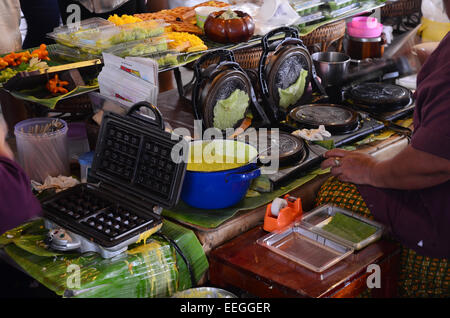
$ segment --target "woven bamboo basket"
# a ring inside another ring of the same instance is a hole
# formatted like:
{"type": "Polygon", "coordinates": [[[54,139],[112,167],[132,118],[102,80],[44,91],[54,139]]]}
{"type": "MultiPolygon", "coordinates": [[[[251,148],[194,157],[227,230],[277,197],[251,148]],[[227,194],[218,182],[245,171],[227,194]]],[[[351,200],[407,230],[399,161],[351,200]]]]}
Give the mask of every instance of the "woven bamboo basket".
{"type": "Polygon", "coordinates": [[[327,51],[330,46],[337,41],[337,46],[336,51],[341,51],[342,47],[342,41],[345,35],[346,29],[346,25],[345,20],[340,20],[338,21],[324,25],[316,29],[307,35],[302,37],[301,38],[303,42],[308,48],[311,53],[318,50],[323,52],[327,51]]]}
{"type": "MultiPolygon", "coordinates": [[[[326,51],[330,45],[337,41],[341,41],[345,35],[346,27],[345,20],[334,22],[320,27],[303,37],[300,38],[312,54],[317,48],[321,51],[326,51]]],[[[253,45],[255,46],[234,50],[233,52],[237,63],[244,69],[254,69],[258,68],[258,64],[262,54],[262,48],[260,44],[253,45]]],[[[202,67],[206,68],[210,65],[218,62],[218,58],[211,58],[203,63],[202,67]]],[[[342,43],[338,43],[338,51],[341,50],[342,43]]]]}
{"type": "Polygon", "coordinates": [[[385,6],[381,7],[381,18],[400,17],[407,16],[412,14],[421,12],[421,6],[422,0],[399,0],[397,1],[387,1],[385,6]]]}
{"type": "MultiPolygon", "coordinates": [[[[244,69],[253,69],[257,68],[260,58],[262,54],[262,48],[260,44],[256,44],[255,46],[239,49],[233,51],[236,62],[244,69]]],[[[213,64],[218,63],[219,59],[215,57],[205,61],[200,67],[205,68],[213,64]]]]}

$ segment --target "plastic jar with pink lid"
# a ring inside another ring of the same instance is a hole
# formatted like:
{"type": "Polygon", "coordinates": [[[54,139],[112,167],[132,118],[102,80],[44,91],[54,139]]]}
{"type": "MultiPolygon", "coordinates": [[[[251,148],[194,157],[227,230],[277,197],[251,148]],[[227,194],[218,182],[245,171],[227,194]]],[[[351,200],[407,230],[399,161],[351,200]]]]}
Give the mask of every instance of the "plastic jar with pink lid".
{"type": "Polygon", "coordinates": [[[354,17],[351,22],[347,23],[347,31],[348,35],[353,37],[360,38],[372,38],[381,36],[383,25],[379,23],[377,19],[373,17],[354,17]]]}
{"type": "Polygon", "coordinates": [[[374,17],[354,17],[351,22],[347,23],[347,34],[348,38],[346,52],[350,56],[352,60],[363,60],[369,58],[382,58],[384,51],[384,46],[386,42],[385,37],[382,33],[383,29],[383,25],[374,17]]]}

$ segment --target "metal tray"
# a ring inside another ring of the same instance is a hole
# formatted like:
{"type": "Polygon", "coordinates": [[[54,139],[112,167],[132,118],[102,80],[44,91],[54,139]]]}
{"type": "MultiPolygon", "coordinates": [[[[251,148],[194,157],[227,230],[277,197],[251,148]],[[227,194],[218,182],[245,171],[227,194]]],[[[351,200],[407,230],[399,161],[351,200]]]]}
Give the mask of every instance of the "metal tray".
{"type": "Polygon", "coordinates": [[[351,247],[355,250],[360,250],[370,244],[381,238],[384,231],[384,226],[376,221],[371,220],[359,215],[354,214],[350,211],[331,205],[323,205],[313,210],[309,213],[304,215],[301,221],[302,225],[317,233],[318,233],[343,244],[351,247]],[[332,218],[337,212],[353,218],[359,221],[374,227],[376,228],[376,232],[362,241],[357,242],[353,242],[341,237],[324,230],[321,228],[330,222],[332,218]]]}
{"type": "Polygon", "coordinates": [[[281,233],[271,233],[257,240],[257,243],[268,248],[268,249],[301,265],[315,272],[322,272],[353,253],[354,249],[341,243],[337,242],[311,230],[301,225],[297,225],[281,233]]]}

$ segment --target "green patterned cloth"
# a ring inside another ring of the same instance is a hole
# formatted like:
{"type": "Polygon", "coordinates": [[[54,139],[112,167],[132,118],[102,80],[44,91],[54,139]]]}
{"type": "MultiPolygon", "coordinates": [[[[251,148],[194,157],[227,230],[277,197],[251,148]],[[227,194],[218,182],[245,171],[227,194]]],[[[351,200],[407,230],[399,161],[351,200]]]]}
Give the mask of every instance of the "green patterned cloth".
{"type": "MultiPolygon", "coordinates": [[[[401,246],[401,252],[399,286],[399,296],[404,297],[450,297],[450,268],[448,259],[440,259],[427,257],[419,255],[414,250],[401,246]]],[[[374,219],[359,192],[354,184],[340,182],[334,177],[330,177],[322,186],[317,196],[315,205],[332,204],[352,211],[368,218],[374,219]]],[[[371,294],[365,291],[361,297],[369,296],[371,294]]]]}

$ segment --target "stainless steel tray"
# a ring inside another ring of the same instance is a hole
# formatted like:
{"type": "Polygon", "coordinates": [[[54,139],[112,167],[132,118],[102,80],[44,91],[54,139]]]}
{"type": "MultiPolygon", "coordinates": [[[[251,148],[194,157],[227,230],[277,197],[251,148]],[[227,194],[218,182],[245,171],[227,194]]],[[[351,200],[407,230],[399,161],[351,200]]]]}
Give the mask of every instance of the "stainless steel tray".
{"type": "Polygon", "coordinates": [[[257,240],[257,243],[268,248],[268,249],[297,263],[315,272],[322,272],[353,253],[354,249],[341,243],[337,242],[311,230],[301,225],[297,225],[279,233],[271,233],[257,240]]]}
{"type": "Polygon", "coordinates": [[[343,244],[347,246],[351,246],[354,250],[360,250],[370,244],[381,238],[384,231],[384,226],[377,222],[351,212],[345,209],[330,205],[323,205],[304,215],[301,221],[302,225],[313,231],[343,244]],[[327,224],[328,224],[336,213],[340,213],[376,228],[376,232],[365,239],[358,242],[353,242],[325,230],[322,228],[327,224]]]}

